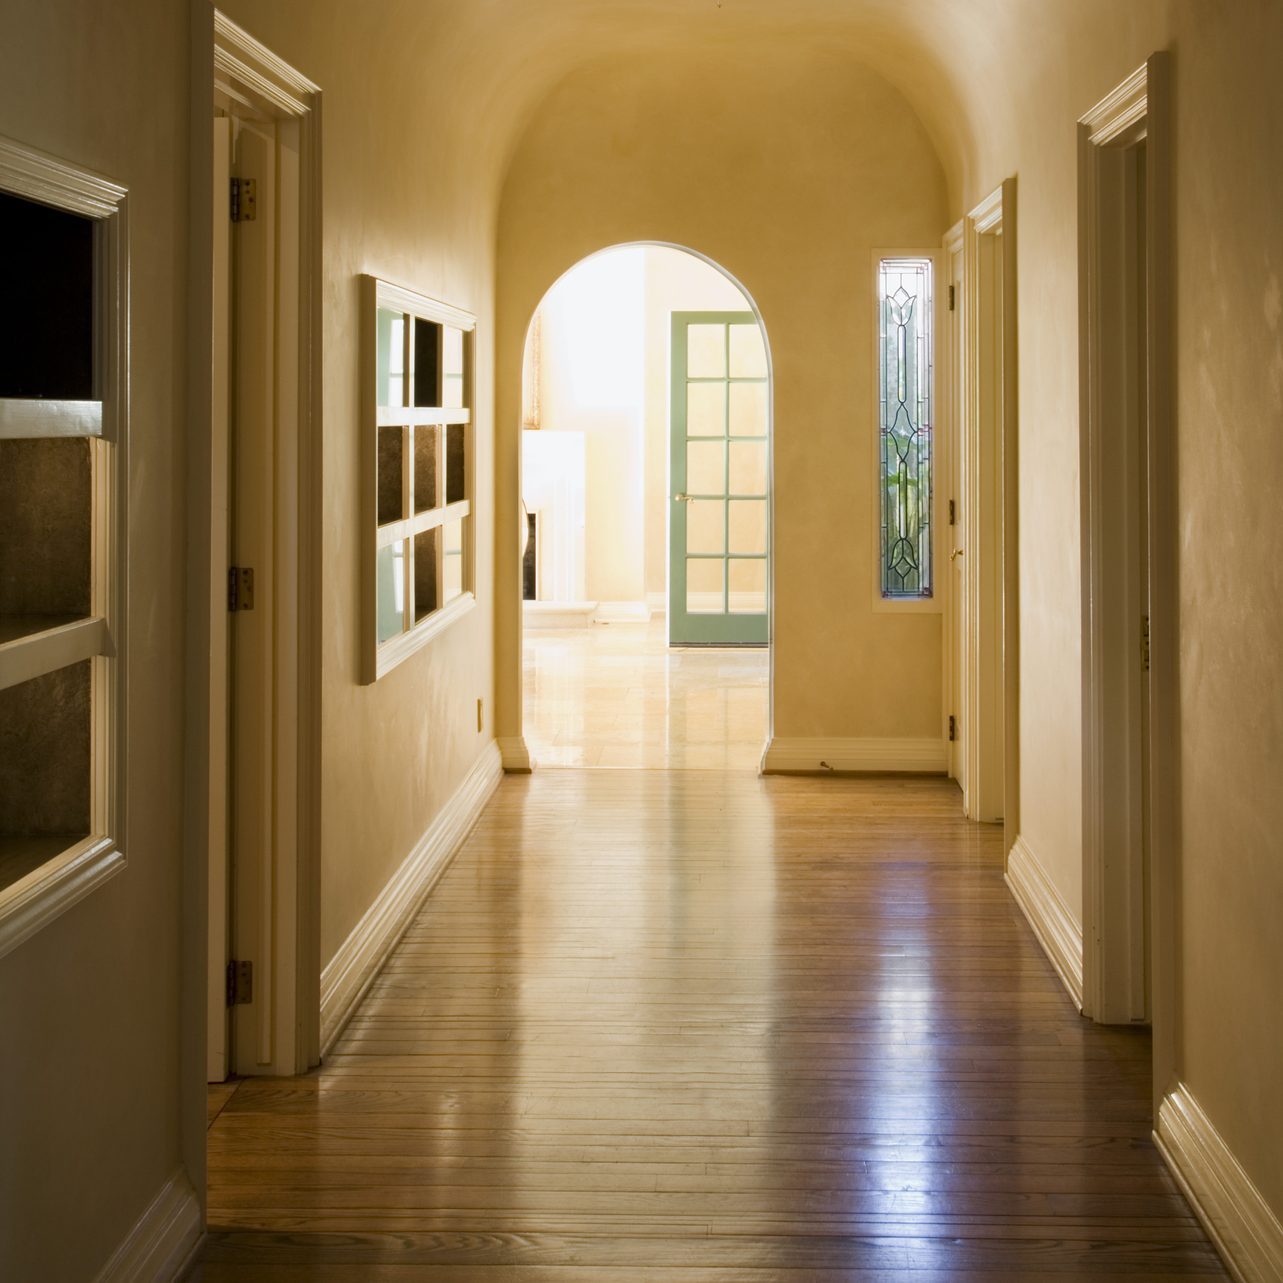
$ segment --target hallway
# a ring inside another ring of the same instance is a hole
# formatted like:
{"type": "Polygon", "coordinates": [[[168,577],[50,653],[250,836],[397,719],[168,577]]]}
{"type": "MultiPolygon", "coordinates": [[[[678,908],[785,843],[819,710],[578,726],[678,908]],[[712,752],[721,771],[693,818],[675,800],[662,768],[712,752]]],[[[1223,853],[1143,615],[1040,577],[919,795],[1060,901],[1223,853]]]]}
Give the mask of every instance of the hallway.
{"type": "Polygon", "coordinates": [[[942,780],[759,778],[748,773],[548,770],[506,780],[322,1069],[301,1079],[242,1081],[209,1133],[210,1236],[196,1280],[614,1282],[945,1280],[1225,1278],[1215,1254],[1149,1141],[1148,1034],[1096,1027],[1078,1019],[1001,880],[1000,830],[962,821],[955,786],[942,780]]]}

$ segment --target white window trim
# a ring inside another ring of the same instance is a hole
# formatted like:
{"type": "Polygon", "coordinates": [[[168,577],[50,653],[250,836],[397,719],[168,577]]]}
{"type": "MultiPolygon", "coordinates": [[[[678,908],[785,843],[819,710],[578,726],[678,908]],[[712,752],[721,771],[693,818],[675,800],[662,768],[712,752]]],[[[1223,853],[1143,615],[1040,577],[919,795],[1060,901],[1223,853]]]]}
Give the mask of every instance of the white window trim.
{"type": "Polygon", "coordinates": [[[421,649],[475,607],[476,480],[475,475],[475,317],[467,312],[383,279],[368,275],[362,276],[362,334],[365,345],[362,384],[363,529],[362,678],[366,684],[373,683],[421,649]],[[463,407],[381,407],[378,402],[377,315],[380,309],[402,312],[465,332],[463,407]],[[380,427],[465,425],[465,498],[381,527],[378,522],[378,434],[380,427]],[[378,641],[377,556],[379,549],[455,519],[463,522],[463,593],[402,632],[382,642],[378,641]]]}
{"type": "Polygon", "coordinates": [[[875,613],[943,614],[948,577],[941,572],[940,559],[942,545],[939,532],[946,513],[942,468],[944,437],[939,409],[939,338],[945,323],[943,311],[945,293],[939,287],[943,269],[943,254],[938,248],[874,248],[871,259],[872,319],[871,455],[874,467],[870,475],[872,550],[872,607],[875,613]],[[881,412],[878,370],[881,356],[878,324],[879,278],[882,260],[897,258],[929,260],[932,266],[931,402],[932,410],[932,487],[931,572],[932,596],[925,598],[885,598],[881,591],[881,412]]]}
{"type": "Polygon", "coordinates": [[[129,275],[128,194],[126,187],[6,138],[0,138],[0,190],[95,220],[95,402],[0,402],[0,438],[29,437],[37,411],[44,435],[97,437],[94,473],[90,618],[86,620],[0,645],[0,689],[85,658],[92,662],[90,834],[0,891],[0,958],[15,948],[125,867],[125,623],[124,616],[127,526],[124,481],[127,471],[129,275]]]}

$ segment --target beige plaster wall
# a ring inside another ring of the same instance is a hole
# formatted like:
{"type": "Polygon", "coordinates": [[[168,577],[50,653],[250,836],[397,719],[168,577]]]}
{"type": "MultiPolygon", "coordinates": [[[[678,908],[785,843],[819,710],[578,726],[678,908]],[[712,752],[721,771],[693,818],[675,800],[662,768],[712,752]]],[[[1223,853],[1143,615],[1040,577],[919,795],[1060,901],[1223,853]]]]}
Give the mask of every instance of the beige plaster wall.
{"type": "MultiPolygon", "coordinates": [[[[661,58],[631,56],[595,63],[569,75],[534,114],[507,176],[498,223],[497,419],[501,461],[516,450],[522,346],[530,316],[547,287],[573,263],[606,245],[656,239],[706,254],[740,281],[760,307],[774,362],[775,734],[786,736],[931,736],[940,734],[940,616],[884,614],[872,610],[872,251],[877,246],[937,245],[947,222],[943,173],[923,127],[904,101],[880,76],[813,48],[760,48],[750,65],[673,47],[661,58]],[[884,698],[888,674],[895,674],[896,700],[884,698]]],[[[520,716],[518,632],[505,617],[501,595],[497,663],[503,733],[514,733],[520,716]]]]}
{"type": "Polygon", "coordinates": [[[1283,172],[1274,161],[1283,114],[1283,8],[1267,0],[1175,3],[1063,5],[1051,24],[1046,7],[1009,7],[974,52],[975,85],[964,95],[975,144],[962,165],[965,209],[1010,173],[1018,177],[1021,489],[1021,823],[1026,838],[1067,902],[1081,912],[1081,654],[1075,121],[1155,50],[1170,50],[1173,74],[1175,222],[1175,429],[1179,471],[1180,711],[1180,806],[1182,837],[1176,894],[1179,932],[1174,1015],[1156,1029],[1160,1093],[1184,1079],[1277,1215],[1283,1212],[1283,1115],[1277,1107],[1277,1084],[1283,1077],[1283,1023],[1277,1018],[1283,944],[1276,922],[1283,899],[1283,786],[1283,684],[1278,679],[1283,625],[1277,497],[1283,478],[1283,254],[1280,249],[1283,172]]]}
{"type": "Polygon", "coordinates": [[[492,508],[493,266],[487,214],[485,145],[470,127],[465,65],[456,65],[446,22],[434,43],[406,43],[404,26],[390,20],[390,9],[354,23],[349,8],[329,1],[309,6],[306,23],[293,0],[235,0],[224,8],[238,22],[320,86],[323,94],[324,426],[321,959],[327,963],[451,796],[494,733],[492,689],[492,508]],[[380,276],[477,314],[474,503],[478,607],[373,686],[358,684],[360,559],[358,278],[362,272],[380,276]],[[476,726],[476,699],[485,699],[485,730],[476,726]]]}
{"type": "Polygon", "coordinates": [[[52,0],[0,10],[0,131],[12,139],[99,172],[128,186],[132,252],[129,509],[128,818],[123,842],[128,867],[0,961],[0,1278],[65,1283],[93,1278],[181,1161],[179,1085],[180,876],[182,781],[183,368],[186,296],[184,235],[187,183],[187,27],[185,6],[161,0],[124,0],[109,6],[52,0]],[[122,85],[146,85],[146,96],[118,92],[122,85]]]}

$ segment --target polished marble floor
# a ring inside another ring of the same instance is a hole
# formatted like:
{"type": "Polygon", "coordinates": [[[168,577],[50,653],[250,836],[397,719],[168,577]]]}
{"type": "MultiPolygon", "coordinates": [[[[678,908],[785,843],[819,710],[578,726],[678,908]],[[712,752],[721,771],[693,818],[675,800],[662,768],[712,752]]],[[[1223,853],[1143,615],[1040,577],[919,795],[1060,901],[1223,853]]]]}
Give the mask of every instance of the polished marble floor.
{"type": "Polygon", "coordinates": [[[663,617],[646,624],[615,623],[561,630],[526,629],[523,656],[525,739],[537,765],[599,768],[757,770],[765,744],[768,724],[768,651],[764,648],[672,649],[667,644],[663,617]]]}

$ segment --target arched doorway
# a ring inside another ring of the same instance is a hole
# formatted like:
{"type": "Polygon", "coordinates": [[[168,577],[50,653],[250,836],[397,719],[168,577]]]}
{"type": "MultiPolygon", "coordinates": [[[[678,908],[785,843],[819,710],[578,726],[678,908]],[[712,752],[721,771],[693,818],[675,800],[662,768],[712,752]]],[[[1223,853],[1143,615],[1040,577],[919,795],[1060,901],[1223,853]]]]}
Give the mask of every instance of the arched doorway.
{"type": "Polygon", "coordinates": [[[644,243],[610,247],[576,262],[548,288],[530,320],[523,355],[520,462],[521,540],[522,721],[526,748],[535,763],[548,766],[756,769],[769,732],[771,382],[768,346],[757,308],[742,287],[720,266],[679,246],[644,243]]]}

